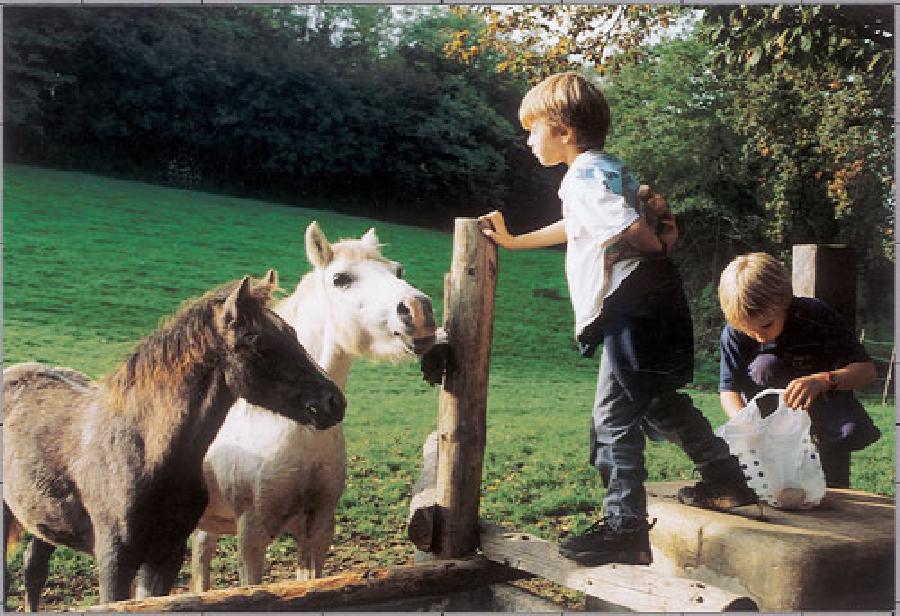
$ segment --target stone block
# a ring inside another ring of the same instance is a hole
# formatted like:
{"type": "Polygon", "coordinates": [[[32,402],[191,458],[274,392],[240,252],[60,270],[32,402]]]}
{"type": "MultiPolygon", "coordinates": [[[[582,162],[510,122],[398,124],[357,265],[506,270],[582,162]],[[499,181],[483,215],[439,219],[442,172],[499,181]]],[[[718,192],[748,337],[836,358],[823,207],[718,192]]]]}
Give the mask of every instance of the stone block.
{"type": "Polygon", "coordinates": [[[763,611],[839,610],[890,610],[894,608],[895,560],[895,503],[893,499],[860,491],[830,489],[818,508],[802,511],[785,511],[766,506],[761,513],[757,506],[742,507],[727,513],[704,510],[679,504],[674,495],[685,482],[647,483],[649,515],[658,521],[650,534],[654,556],[654,567],[752,597],[763,611]]]}

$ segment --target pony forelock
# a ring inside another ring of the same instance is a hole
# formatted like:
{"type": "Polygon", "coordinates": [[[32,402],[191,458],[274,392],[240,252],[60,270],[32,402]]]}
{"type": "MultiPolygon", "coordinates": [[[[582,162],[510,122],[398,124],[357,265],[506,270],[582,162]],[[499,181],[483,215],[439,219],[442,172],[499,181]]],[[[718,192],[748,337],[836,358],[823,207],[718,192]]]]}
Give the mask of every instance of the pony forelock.
{"type": "Polygon", "coordinates": [[[381,248],[387,244],[378,244],[374,246],[358,239],[342,239],[332,244],[335,259],[344,258],[351,261],[356,261],[373,260],[387,263],[391,261],[381,254],[381,248]]]}

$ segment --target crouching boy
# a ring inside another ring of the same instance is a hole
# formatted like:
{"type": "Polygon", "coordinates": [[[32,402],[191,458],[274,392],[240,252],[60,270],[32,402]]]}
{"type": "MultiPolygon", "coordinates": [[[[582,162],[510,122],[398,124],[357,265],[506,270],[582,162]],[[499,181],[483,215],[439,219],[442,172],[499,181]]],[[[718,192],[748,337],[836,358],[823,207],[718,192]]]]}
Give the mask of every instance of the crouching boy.
{"type": "Polygon", "coordinates": [[[757,393],[766,388],[786,389],[784,399],[790,407],[807,411],[812,423],[811,434],[818,448],[828,487],[850,487],[850,451],[860,450],[878,440],[880,432],[852,392],[873,382],[876,376],[874,365],[853,333],[835,311],[820,300],[793,296],[790,273],[779,261],[764,252],[738,256],[722,272],[719,287],[720,304],[728,324],[721,333],[720,402],[727,415],[733,416],[757,393]]]}

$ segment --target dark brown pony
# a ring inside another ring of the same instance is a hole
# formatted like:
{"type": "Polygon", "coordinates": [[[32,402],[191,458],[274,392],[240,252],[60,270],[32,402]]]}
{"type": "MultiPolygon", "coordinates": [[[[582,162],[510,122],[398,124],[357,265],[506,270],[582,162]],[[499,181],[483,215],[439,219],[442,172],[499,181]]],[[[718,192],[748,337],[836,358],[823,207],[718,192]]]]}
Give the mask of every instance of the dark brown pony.
{"type": "Polygon", "coordinates": [[[138,596],[168,594],[182,563],[186,541],[208,503],[201,462],[231,407],[239,397],[317,429],[327,429],[343,419],[345,398],[298,343],[293,329],[266,306],[277,281],[273,270],[263,280],[252,284],[249,277],[225,286],[188,305],[141,345],[107,380],[98,384],[77,371],[31,363],[12,366],[3,372],[5,426],[3,434],[5,546],[22,527],[36,536],[26,554],[24,568],[29,609],[36,610],[50,555],[57,544],[92,553],[98,562],[101,603],[128,598],[132,581],[139,571],[138,596]]]}

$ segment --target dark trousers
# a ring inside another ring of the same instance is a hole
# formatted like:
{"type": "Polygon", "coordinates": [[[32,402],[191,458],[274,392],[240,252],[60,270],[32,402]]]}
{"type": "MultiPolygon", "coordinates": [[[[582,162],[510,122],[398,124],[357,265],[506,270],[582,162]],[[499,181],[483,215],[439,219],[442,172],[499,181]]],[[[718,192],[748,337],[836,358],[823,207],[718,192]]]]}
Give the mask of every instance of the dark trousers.
{"type": "MultiPolygon", "coordinates": [[[[837,392],[832,398],[816,400],[809,411],[812,422],[811,433],[818,447],[827,487],[850,488],[851,451],[861,449],[880,438],[880,433],[858,401],[850,392],[837,392]]],[[[792,380],[804,375],[797,374],[775,355],[763,353],[757,356],[748,367],[748,376],[760,390],[768,388],[784,389],[792,380]]],[[[760,408],[765,414],[768,404],[773,409],[776,402],[760,399],[760,408]]]]}
{"type": "Polygon", "coordinates": [[[603,505],[605,515],[614,528],[625,518],[645,518],[647,514],[644,482],[647,477],[644,461],[645,432],[657,439],[665,438],[679,445],[696,465],[705,479],[712,480],[721,475],[734,475],[743,480],[737,461],[730,455],[727,443],[714,435],[711,425],[687,395],[676,391],[693,377],[693,342],[691,317],[677,270],[669,259],[654,259],[641,264],[604,303],[602,316],[579,339],[584,344],[603,344],[596,394],[592,417],[591,461],[599,470],[606,489],[603,505]]]}

